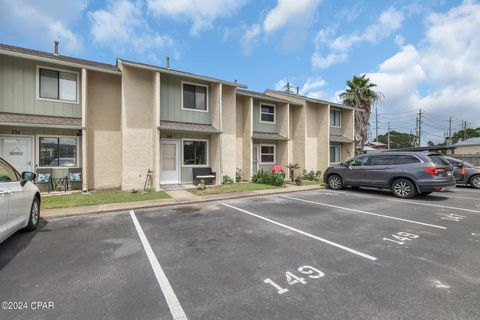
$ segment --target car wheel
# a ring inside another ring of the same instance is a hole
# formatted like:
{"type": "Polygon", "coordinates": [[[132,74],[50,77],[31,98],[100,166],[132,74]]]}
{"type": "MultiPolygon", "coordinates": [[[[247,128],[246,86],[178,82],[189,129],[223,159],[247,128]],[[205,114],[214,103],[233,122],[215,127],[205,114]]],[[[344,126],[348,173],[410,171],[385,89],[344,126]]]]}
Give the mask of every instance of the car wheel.
{"type": "Polygon", "coordinates": [[[40,203],[39,198],[35,197],[32,203],[28,224],[25,230],[30,231],[37,229],[39,223],[40,217],[40,203]]]}
{"type": "Polygon", "coordinates": [[[470,180],[470,184],[473,188],[480,189],[480,175],[477,175],[473,177],[470,180]]]}
{"type": "Polygon", "coordinates": [[[415,190],[415,186],[410,180],[404,179],[397,179],[392,183],[391,190],[396,197],[408,199],[408,198],[412,198],[417,195],[416,188],[415,190]]]}
{"type": "Polygon", "coordinates": [[[342,178],[338,175],[334,174],[336,175],[333,175],[329,176],[328,181],[328,187],[331,189],[335,190],[339,190],[343,189],[343,182],[342,178]]]}

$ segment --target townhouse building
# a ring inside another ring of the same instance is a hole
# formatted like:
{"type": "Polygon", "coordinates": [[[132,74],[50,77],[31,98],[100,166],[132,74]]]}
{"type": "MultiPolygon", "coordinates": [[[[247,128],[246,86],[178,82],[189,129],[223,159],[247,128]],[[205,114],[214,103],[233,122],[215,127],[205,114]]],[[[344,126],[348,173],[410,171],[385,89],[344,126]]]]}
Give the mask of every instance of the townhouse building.
{"type": "Polygon", "coordinates": [[[82,168],[82,190],[112,188],[141,189],[146,185],[159,191],[166,184],[193,184],[193,168],[209,168],[216,173],[216,183],[220,183],[224,175],[235,177],[237,169],[241,170],[245,181],[260,170],[269,170],[277,163],[284,168],[290,163],[298,163],[301,169],[324,171],[330,164],[344,161],[354,155],[354,109],[343,105],[274,90],[267,90],[263,93],[248,91],[245,85],[167,68],[119,59],[112,65],[50,53],[0,44],[0,156],[10,162],[20,171],[33,171],[44,168],[82,168]]]}

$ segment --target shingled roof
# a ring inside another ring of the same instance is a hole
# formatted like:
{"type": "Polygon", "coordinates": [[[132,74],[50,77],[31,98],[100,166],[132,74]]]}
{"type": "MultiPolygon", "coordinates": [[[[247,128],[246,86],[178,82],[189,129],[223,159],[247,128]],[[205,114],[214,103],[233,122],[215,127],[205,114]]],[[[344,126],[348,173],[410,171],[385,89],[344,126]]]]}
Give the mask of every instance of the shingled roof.
{"type": "Polygon", "coordinates": [[[63,128],[77,129],[81,129],[81,118],[65,117],[32,115],[28,114],[8,113],[0,113],[0,124],[5,125],[24,126],[29,127],[36,126],[40,127],[63,128]]]}

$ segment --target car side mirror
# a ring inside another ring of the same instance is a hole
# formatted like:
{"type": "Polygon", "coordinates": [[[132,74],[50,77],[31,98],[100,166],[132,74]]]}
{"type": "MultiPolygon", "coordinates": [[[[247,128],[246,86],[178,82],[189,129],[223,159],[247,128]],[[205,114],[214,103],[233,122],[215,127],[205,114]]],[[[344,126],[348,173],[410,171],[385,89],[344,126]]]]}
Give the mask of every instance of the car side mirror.
{"type": "Polygon", "coordinates": [[[29,181],[34,181],[36,178],[36,174],[32,172],[26,171],[21,173],[21,185],[23,186],[29,181]]]}

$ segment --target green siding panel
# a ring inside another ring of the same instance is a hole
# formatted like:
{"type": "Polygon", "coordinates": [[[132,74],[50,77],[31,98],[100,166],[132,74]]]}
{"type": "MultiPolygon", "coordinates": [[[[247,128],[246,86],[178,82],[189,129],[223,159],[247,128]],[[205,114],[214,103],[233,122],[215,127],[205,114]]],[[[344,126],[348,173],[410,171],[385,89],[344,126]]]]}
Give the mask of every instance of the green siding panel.
{"type": "MultiPolygon", "coordinates": [[[[254,99],[253,104],[253,129],[254,131],[263,132],[274,133],[278,133],[277,127],[276,124],[262,123],[260,121],[260,101],[254,99]]],[[[278,114],[276,110],[275,118],[276,116],[276,122],[277,120],[278,114]]]]}
{"type": "Polygon", "coordinates": [[[342,128],[340,127],[330,127],[330,134],[335,135],[341,136],[342,134],[342,128]]]}
{"type": "Polygon", "coordinates": [[[73,68],[25,59],[12,57],[3,55],[0,55],[0,112],[4,112],[30,114],[71,117],[81,117],[81,87],[77,94],[79,103],[67,103],[39,100],[36,99],[36,71],[37,65],[55,68],[75,71],[79,73],[79,81],[81,85],[81,70],[73,68]]]}
{"type": "Polygon", "coordinates": [[[186,79],[171,75],[161,74],[161,107],[160,116],[161,120],[192,123],[211,124],[211,107],[208,105],[208,112],[191,111],[187,110],[182,110],[181,102],[182,100],[181,93],[182,95],[181,85],[182,81],[203,84],[208,86],[208,102],[210,105],[211,97],[211,87],[209,83],[196,80],[186,79]]]}

